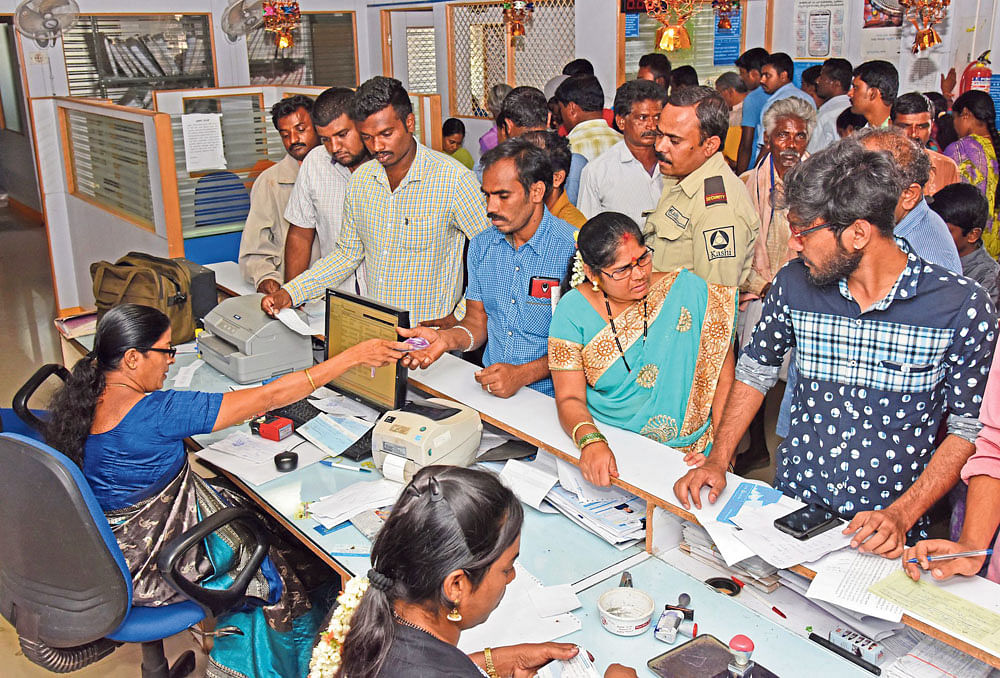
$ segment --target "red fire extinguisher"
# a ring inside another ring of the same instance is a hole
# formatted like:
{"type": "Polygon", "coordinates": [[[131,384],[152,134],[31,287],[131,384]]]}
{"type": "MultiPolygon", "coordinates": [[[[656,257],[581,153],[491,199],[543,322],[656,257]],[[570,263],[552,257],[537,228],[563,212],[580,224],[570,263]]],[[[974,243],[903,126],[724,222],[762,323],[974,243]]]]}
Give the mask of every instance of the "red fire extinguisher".
{"type": "Polygon", "coordinates": [[[959,86],[959,94],[963,94],[968,91],[973,90],[980,90],[988,93],[990,89],[990,83],[992,75],[989,58],[990,54],[990,49],[980,55],[976,60],[968,65],[963,72],[959,86]]]}

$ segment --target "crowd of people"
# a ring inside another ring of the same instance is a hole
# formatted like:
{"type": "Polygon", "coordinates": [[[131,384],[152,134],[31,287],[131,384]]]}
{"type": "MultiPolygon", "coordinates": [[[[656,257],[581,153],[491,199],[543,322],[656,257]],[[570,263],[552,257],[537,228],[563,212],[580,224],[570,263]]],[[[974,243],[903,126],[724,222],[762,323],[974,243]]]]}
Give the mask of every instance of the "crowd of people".
{"type": "MultiPolygon", "coordinates": [[[[987,548],[996,537],[1000,511],[1000,376],[991,373],[997,325],[1000,190],[994,105],[986,93],[943,94],[899,93],[896,67],[882,60],[853,65],[836,57],[803,73],[801,88],[794,84],[792,58],[755,47],[740,55],[735,70],[704,87],[691,66],[673,69],[663,53],[641,57],[637,78],[618,87],[611,110],[590,62],[578,58],[542,88],[493,85],[483,98],[493,122],[473,159],[461,120],[444,121],[442,154],[417,142],[410,99],[399,80],[375,76],[354,91],[332,87],[314,99],[290,96],[271,110],[288,156],[257,178],[238,260],[244,276],[263,296],[263,310],[272,315],[339,287],[409,310],[415,326],[399,333],[427,340],[426,348],[403,353],[401,343],[372,341],[263,387],[220,395],[159,391],[173,354],[165,318],[128,306],[105,315],[94,347],[55,402],[49,439],[79,463],[133,554],[125,554],[150,602],[169,595],[157,573],[141,570],[150,554],[135,546],[135,530],[148,511],[174,507],[164,539],[219,504],[220,492],[197,480],[184,463],[182,438],[225,427],[255,412],[298,399],[352,365],[400,362],[413,369],[427,368],[446,352],[483,355],[475,379],[485,392],[505,399],[526,388],[554,397],[560,423],[579,449],[584,478],[605,486],[619,473],[602,426],[619,426],[658,441],[691,467],[673,488],[683,507],[715,501],[726,484],[726,470],[745,472],[770,461],[762,402],[780,380],[787,381],[779,418],[774,485],[790,496],[829,508],[847,519],[853,547],[889,558],[916,557],[907,570],[913,578],[985,572],[1000,582],[998,562],[967,556],[931,565],[926,556],[987,548]],[[954,516],[952,532],[936,531],[931,509],[942,506],[954,516]]],[[[443,676],[528,675],[547,659],[571,657],[576,649],[555,643],[490,650],[466,658],[455,647],[461,630],[486,620],[512,576],[522,522],[519,503],[488,473],[432,466],[416,474],[375,543],[366,587],[337,661],[349,676],[399,676],[422,664],[443,676]],[[412,534],[435,535],[431,551],[412,534]]],[[[242,663],[258,654],[300,676],[303,632],[315,632],[315,592],[278,549],[271,549],[275,576],[260,582],[261,622],[242,620],[268,636],[218,640],[220,675],[277,675],[242,663]]],[[[209,572],[206,559],[190,562],[191,571],[209,572]]],[[[615,664],[607,676],[636,675],[615,664]]]]}

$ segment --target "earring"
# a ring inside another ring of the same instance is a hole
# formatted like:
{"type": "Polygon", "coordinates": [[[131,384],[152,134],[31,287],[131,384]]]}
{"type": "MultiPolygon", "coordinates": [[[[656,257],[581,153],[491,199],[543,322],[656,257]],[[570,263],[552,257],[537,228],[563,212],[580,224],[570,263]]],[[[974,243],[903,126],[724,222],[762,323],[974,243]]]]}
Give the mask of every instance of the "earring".
{"type": "Polygon", "coordinates": [[[592,288],[594,292],[596,292],[600,291],[600,286],[597,280],[595,278],[592,282],[592,288]]]}
{"type": "Polygon", "coordinates": [[[460,622],[463,618],[458,609],[457,604],[456,604],[452,611],[448,613],[446,617],[449,621],[454,622],[460,622]]]}

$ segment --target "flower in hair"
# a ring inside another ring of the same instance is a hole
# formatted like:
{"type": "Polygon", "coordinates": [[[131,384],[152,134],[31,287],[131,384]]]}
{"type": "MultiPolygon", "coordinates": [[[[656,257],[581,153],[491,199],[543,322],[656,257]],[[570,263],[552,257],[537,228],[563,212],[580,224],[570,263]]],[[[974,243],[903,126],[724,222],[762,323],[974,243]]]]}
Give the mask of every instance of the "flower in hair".
{"type": "Polygon", "coordinates": [[[350,629],[352,618],[370,584],[368,577],[354,577],[346,583],[344,590],[337,598],[337,605],[326,630],[320,634],[320,639],[313,650],[308,678],[334,678],[340,668],[343,643],[350,629]]]}
{"type": "Polygon", "coordinates": [[[571,287],[576,287],[582,283],[586,279],[586,275],[584,271],[582,257],[578,249],[577,250],[574,256],[572,273],[570,281],[571,287]]]}

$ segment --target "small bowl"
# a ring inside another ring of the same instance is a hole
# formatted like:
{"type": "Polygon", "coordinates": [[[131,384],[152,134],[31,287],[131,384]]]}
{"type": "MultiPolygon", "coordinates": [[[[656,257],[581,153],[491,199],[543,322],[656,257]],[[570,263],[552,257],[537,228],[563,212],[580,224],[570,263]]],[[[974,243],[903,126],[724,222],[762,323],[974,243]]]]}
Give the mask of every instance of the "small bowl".
{"type": "Polygon", "coordinates": [[[611,633],[622,636],[634,636],[645,632],[650,625],[655,605],[653,599],[646,593],[637,589],[628,587],[620,587],[611,589],[602,594],[598,601],[598,608],[602,625],[611,633]]]}

